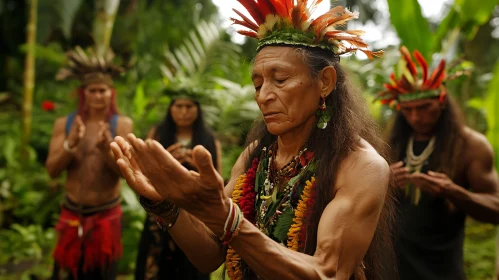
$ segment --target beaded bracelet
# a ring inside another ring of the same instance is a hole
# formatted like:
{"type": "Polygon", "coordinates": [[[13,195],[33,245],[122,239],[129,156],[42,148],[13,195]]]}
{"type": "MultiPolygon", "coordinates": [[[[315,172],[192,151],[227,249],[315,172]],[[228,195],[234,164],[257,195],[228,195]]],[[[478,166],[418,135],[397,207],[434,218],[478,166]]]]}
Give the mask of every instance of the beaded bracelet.
{"type": "Polygon", "coordinates": [[[175,223],[178,217],[179,213],[179,208],[175,205],[167,201],[163,200],[155,204],[151,204],[150,200],[142,196],[139,196],[139,201],[143,208],[148,212],[157,215],[156,221],[158,225],[158,227],[164,231],[172,227],[175,223]]]}
{"type": "Polygon", "coordinates": [[[69,153],[72,154],[76,153],[78,149],[77,148],[76,146],[72,148],[69,147],[69,144],[67,138],[65,141],[64,139],[63,146],[64,150],[69,153]]]}
{"type": "Polygon", "coordinates": [[[231,201],[231,205],[229,213],[224,226],[224,232],[222,236],[220,239],[224,245],[225,245],[232,241],[234,237],[236,237],[239,233],[241,224],[244,219],[244,216],[238,205],[232,202],[232,199],[231,201]]]}
{"type": "Polygon", "coordinates": [[[165,231],[169,229],[174,226],[178,217],[180,209],[177,207],[176,206],[172,213],[168,213],[168,215],[167,216],[159,215],[156,218],[156,222],[158,226],[161,230],[165,231]]]}
{"type": "Polygon", "coordinates": [[[234,238],[238,236],[241,229],[241,226],[244,221],[244,216],[239,224],[239,225],[236,229],[232,235],[229,240],[223,242],[223,245],[226,245],[230,243],[234,238]]]}
{"type": "Polygon", "coordinates": [[[160,201],[160,202],[153,204],[152,205],[150,200],[142,196],[139,196],[139,201],[141,205],[145,210],[147,212],[153,213],[154,214],[159,215],[175,208],[175,205],[165,200],[160,201]]]}

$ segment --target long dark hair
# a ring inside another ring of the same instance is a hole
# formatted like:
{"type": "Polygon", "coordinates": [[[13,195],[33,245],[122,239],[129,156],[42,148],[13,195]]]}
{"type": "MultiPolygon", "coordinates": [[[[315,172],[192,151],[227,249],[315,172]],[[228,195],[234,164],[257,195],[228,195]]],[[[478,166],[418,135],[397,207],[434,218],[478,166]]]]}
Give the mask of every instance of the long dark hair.
{"type": "MultiPolygon", "coordinates": [[[[387,158],[387,146],[378,135],[378,129],[368,112],[365,102],[357,90],[352,86],[339,62],[339,58],[328,51],[315,48],[296,48],[301,53],[305,62],[310,68],[312,77],[316,78],[321,70],[328,66],[333,66],[337,73],[337,85],[333,92],[326,98],[326,105],[331,115],[331,119],[324,130],[314,127],[307,148],[314,152],[317,165],[316,179],[318,192],[311,219],[306,223],[313,226],[307,227],[307,237],[303,253],[313,255],[316,249],[318,224],[323,211],[327,205],[335,197],[331,187],[335,185],[340,164],[350,154],[360,148],[360,138],[364,139],[372,145],[382,157],[387,158]]],[[[392,239],[392,226],[394,222],[394,201],[393,188],[390,187],[385,202],[372,242],[364,258],[365,269],[359,267],[351,279],[367,279],[371,280],[392,279],[396,278],[394,269],[395,265],[395,258],[392,239]]],[[[248,169],[252,159],[258,156],[263,147],[271,145],[278,137],[268,132],[264,120],[256,122],[247,139],[247,145],[257,140],[258,144],[249,158],[247,165],[248,169]]]]}
{"type": "MultiPolygon", "coordinates": [[[[217,168],[217,164],[218,158],[214,135],[207,127],[204,122],[202,111],[199,102],[195,100],[192,100],[197,108],[198,110],[198,116],[192,126],[193,135],[192,136],[192,146],[191,148],[197,145],[201,145],[207,149],[211,153],[214,166],[217,168]]],[[[167,148],[176,143],[177,127],[171,115],[171,109],[177,100],[173,99],[169,106],[165,117],[161,123],[156,128],[154,138],[161,143],[163,147],[167,148]]]]}
{"type": "MultiPolygon", "coordinates": [[[[451,178],[455,178],[457,170],[462,161],[460,159],[464,150],[465,142],[464,132],[465,122],[459,107],[455,101],[449,95],[445,100],[444,108],[435,128],[435,149],[432,155],[429,159],[429,169],[447,174],[451,178]]],[[[397,112],[392,123],[388,128],[389,134],[388,141],[393,150],[392,159],[396,161],[401,160],[401,157],[405,150],[409,138],[412,133],[412,129],[401,112],[397,112]]]]}

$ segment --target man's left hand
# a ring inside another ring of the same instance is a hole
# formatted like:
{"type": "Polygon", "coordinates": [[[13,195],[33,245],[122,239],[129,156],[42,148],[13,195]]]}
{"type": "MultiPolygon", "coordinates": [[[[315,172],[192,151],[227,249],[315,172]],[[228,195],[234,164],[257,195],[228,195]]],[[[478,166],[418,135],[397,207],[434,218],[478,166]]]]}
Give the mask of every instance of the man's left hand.
{"type": "Polygon", "coordinates": [[[446,174],[437,172],[429,171],[428,174],[420,173],[416,173],[412,174],[410,179],[413,184],[417,187],[426,192],[436,196],[446,197],[453,193],[456,189],[456,185],[454,183],[446,174]]]}
{"type": "Polygon", "coordinates": [[[100,122],[99,123],[99,129],[97,135],[97,147],[100,151],[105,152],[109,152],[110,150],[110,144],[113,140],[110,130],[110,127],[108,123],[102,121],[100,122]]]}

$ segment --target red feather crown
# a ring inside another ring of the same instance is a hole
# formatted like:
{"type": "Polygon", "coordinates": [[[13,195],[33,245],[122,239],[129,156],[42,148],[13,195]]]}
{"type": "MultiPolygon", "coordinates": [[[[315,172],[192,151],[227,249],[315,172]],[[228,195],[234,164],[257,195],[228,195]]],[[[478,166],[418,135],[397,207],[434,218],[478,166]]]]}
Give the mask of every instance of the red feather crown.
{"type": "Polygon", "coordinates": [[[232,9],[241,19],[230,18],[236,24],[247,28],[250,30],[239,30],[238,33],[247,36],[255,38],[259,40],[258,50],[267,45],[293,45],[313,47],[318,47],[332,51],[337,55],[355,52],[358,50],[363,52],[371,59],[376,56],[381,56],[383,51],[373,52],[367,49],[368,45],[359,36],[363,35],[365,31],[359,30],[337,30],[336,27],[345,25],[348,21],[358,18],[358,13],[353,13],[344,7],[338,6],[315,19],[310,18],[311,13],[322,0],[314,0],[309,4],[307,0],[238,0],[250,14],[250,19],[236,9],[232,9]]]}
{"type": "Polygon", "coordinates": [[[388,104],[392,106],[401,102],[434,97],[440,97],[440,100],[443,100],[447,93],[445,86],[443,84],[447,78],[445,69],[446,61],[442,59],[435,70],[429,75],[428,65],[426,61],[419,51],[415,50],[413,54],[421,70],[418,72],[417,68],[408,49],[403,45],[400,50],[402,56],[397,66],[398,78],[394,72],[390,76],[390,83],[384,84],[385,90],[377,95],[377,100],[381,100],[381,104],[388,104]]]}

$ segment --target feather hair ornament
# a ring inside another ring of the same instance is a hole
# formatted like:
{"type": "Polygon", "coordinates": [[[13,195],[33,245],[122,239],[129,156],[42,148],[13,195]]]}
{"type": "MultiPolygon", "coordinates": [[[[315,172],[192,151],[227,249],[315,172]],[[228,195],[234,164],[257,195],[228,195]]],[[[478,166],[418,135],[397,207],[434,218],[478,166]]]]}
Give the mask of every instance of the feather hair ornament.
{"type": "Polygon", "coordinates": [[[287,45],[296,46],[317,47],[331,51],[337,55],[341,55],[360,51],[364,53],[371,59],[382,56],[383,51],[375,52],[368,50],[368,45],[359,37],[365,33],[360,30],[340,30],[336,28],[346,25],[348,21],[358,18],[358,12],[352,12],[341,6],[337,6],[315,19],[310,18],[311,14],[323,0],[315,0],[311,1],[305,0],[238,0],[251,16],[249,18],[234,8],[233,10],[241,19],[231,18],[233,24],[241,26],[247,29],[237,31],[243,35],[255,38],[259,40],[257,51],[268,45],[287,45]]]}
{"type": "Polygon", "coordinates": [[[414,62],[410,52],[405,46],[400,47],[401,58],[396,67],[397,76],[394,72],[390,76],[390,82],[383,85],[385,90],[377,95],[376,100],[380,100],[381,103],[386,105],[395,106],[400,102],[429,98],[434,97],[439,97],[441,101],[446,97],[447,91],[443,83],[450,78],[446,75],[446,62],[443,58],[438,65],[430,75],[428,65],[426,61],[419,51],[415,50],[413,54],[417,64],[414,62]],[[421,70],[418,72],[418,65],[421,70]]]}
{"type": "Polygon", "coordinates": [[[60,69],[56,76],[56,80],[76,79],[80,79],[83,85],[87,85],[91,83],[100,82],[108,84],[112,87],[112,78],[118,75],[124,71],[124,69],[117,65],[113,64],[114,54],[110,48],[103,56],[99,56],[90,48],[86,53],[79,45],[73,50],[71,50],[66,53],[66,65],[60,69]]]}

